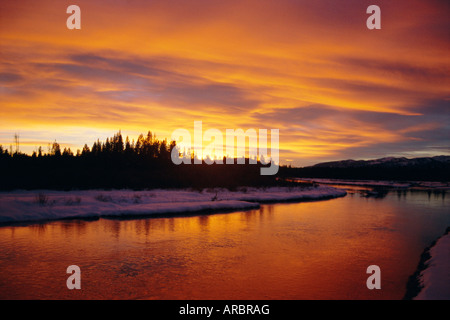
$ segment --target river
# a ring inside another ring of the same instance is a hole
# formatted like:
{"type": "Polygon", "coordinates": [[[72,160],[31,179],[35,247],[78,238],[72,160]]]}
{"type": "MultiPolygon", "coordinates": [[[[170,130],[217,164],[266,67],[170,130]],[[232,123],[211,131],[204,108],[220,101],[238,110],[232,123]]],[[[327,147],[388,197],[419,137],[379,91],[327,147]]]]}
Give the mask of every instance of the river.
{"type": "Polygon", "coordinates": [[[69,220],[0,227],[0,299],[288,299],[401,299],[405,293],[407,279],[415,270],[423,250],[450,226],[450,201],[447,194],[421,191],[391,191],[381,197],[365,197],[356,189],[349,188],[348,196],[325,201],[266,204],[255,210],[180,217],[129,219],[69,220]],[[70,290],[66,287],[67,269],[72,264],[81,268],[81,290],[70,290]],[[369,265],[378,265],[381,271],[381,289],[369,290],[365,283],[370,275],[365,272],[369,265]]]}

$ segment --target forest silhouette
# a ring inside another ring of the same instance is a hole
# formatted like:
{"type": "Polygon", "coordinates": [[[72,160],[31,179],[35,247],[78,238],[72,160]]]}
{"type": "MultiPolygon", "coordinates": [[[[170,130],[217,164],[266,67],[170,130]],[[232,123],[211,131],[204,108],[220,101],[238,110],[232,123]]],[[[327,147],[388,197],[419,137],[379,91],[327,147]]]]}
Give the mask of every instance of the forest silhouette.
{"type": "Polygon", "coordinates": [[[0,164],[3,169],[0,190],[29,189],[54,189],[61,190],[84,189],[115,189],[122,188],[139,189],[162,188],[197,188],[222,187],[231,189],[240,186],[268,186],[282,183],[273,176],[260,176],[261,163],[250,164],[246,158],[245,164],[236,164],[232,165],[216,164],[186,164],[174,165],[171,159],[172,149],[176,147],[175,141],[159,140],[150,131],[145,135],[141,134],[136,141],[130,141],[127,136],[124,140],[120,131],[103,142],[97,140],[90,148],[86,143],[83,148],[75,153],[69,148],[62,149],[59,143],[55,142],[49,145],[46,153],[41,146],[30,156],[19,151],[18,135],[14,137],[16,144],[14,152],[12,145],[9,151],[0,145],[0,164]]]}
{"type": "MultiPolygon", "coordinates": [[[[9,151],[0,145],[0,164],[2,171],[0,182],[0,190],[9,190],[22,189],[26,190],[39,189],[69,190],[78,189],[121,189],[188,188],[200,189],[220,187],[232,190],[243,186],[253,187],[307,185],[291,181],[290,177],[317,178],[354,179],[413,181],[450,181],[450,162],[438,162],[434,161],[430,163],[404,166],[387,166],[383,165],[341,168],[320,166],[298,168],[280,165],[277,175],[260,175],[261,162],[250,164],[248,157],[243,164],[238,164],[236,158],[233,165],[212,163],[174,165],[171,159],[171,153],[177,143],[157,139],[150,131],[145,135],[141,134],[136,141],[130,141],[128,137],[124,140],[120,131],[102,143],[99,139],[90,148],[87,144],[75,153],[69,148],[62,148],[56,141],[49,145],[46,153],[41,146],[31,155],[20,152],[19,136],[15,135],[15,150],[10,146],[9,151]]],[[[191,155],[192,161],[195,155],[191,155]]]]}

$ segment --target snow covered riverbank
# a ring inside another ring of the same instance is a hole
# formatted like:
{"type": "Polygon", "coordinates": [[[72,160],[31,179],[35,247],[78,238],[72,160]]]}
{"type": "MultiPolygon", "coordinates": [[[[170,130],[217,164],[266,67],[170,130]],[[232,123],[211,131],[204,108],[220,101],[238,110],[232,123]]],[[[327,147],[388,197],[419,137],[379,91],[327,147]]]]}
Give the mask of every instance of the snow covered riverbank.
{"type": "Polygon", "coordinates": [[[42,190],[5,192],[0,193],[0,224],[8,224],[18,222],[24,222],[79,218],[115,217],[163,215],[190,213],[256,209],[264,202],[305,201],[327,199],[345,196],[346,192],[329,186],[319,186],[317,187],[282,187],[260,188],[241,188],[236,191],[231,191],[224,189],[210,189],[201,191],[179,190],[148,190],[144,191],[122,190],[104,191],[100,190],[74,191],[67,192],[42,190]]]}
{"type": "Polygon", "coordinates": [[[382,187],[397,188],[404,189],[404,188],[420,190],[450,190],[450,182],[444,182],[422,181],[394,181],[372,180],[360,180],[338,179],[312,178],[294,178],[291,180],[305,181],[309,182],[313,182],[321,184],[340,185],[358,186],[371,187],[382,187]]]}
{"type": "Polygon", "coordinates": [[[450,226],[444,235],[437,240],[435,244],[430,247],[427,251],[429,258],[428,260],[424,262],[424,269],[419,272],[418,281],[420,284],[419,294],[413,299],[418,300],[450,300],[450,226]]]}

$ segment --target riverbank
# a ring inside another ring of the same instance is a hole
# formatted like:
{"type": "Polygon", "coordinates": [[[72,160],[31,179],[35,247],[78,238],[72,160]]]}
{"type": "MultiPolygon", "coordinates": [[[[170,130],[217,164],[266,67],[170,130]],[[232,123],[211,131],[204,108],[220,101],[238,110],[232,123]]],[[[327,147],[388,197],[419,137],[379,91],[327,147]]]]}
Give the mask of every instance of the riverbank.
{"type": "Polygon", "coordinates": [[[425,190],[446,191],[450,191],[450,182],[419,181],[399,181],[377,180],[359,180],[337,179],[313,178],[290,178],[295,181],[316,183],[330,185],[344,185],[353,186],[370,187],[379,188],[383,187],[388,188],[402,189],[417,190],[425,190]]]}
{"type": "Polygon", "coordinates": [[[232,191],[225,189],[205,189],[201,191],[189,190],[165,190],[161,189],[140,191],[128,190],[108,190],[68,191],[70,192],[44,190],[4,192],[0,193],[0,224],[5,225],[24,222],[34,222],[67,219],[88,219],[104,217],[127,217],[165,215],[190,214],[208,212],[246,210],[259,208],[260,203],[292,201],[310,201],[328,199],[345,196],[346,191],[327,186],[316,186],[314,187],[280,187],[256,188],[242,187],[232,191]]]}
{"type": "Polygon", "coordinates": [[[412,299],[417,300],[450,300],[450,227],[448,227],[444,235],[435,241],[423,251],[416,271],[410,278],[407,285],[407,291],[404,298],[408,300],[412,299]]]}

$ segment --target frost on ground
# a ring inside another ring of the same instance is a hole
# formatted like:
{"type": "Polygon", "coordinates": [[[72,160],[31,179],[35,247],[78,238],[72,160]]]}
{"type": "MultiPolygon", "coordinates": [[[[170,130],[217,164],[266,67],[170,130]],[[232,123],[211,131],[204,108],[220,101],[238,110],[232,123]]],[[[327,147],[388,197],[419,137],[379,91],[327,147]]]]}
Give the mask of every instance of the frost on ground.
{"type": "Polygon", "coordinates": [[[258,208],[261,202],[269,202],[315,200],[326,199],[344,196],[347,192],[328,186],[320,186],[316,187],[297,187],[241,188],[236,191],[231,191],[224,189],[210,189],[201,191],[181,190],[150,190],[144,191],[122,190],[103,191],[99,190],[62,192],[42,190],[36,191],[24,191],[4,192],[0,193],[0,223],[5,224],[17,222],[65,219],[74,218],[93,218],[105,216],[109,217],[144,216],[155,214],[166,214],[191,213],[204,211],[245,210],[258,208]]]}
{"type": "Polygon", "coordinates": [[[426,268],[420,272],[419,279],[422,287],[419,293],[415,298],[417,300],[450,300],[450,232],[448,232],[438,240],[429,250],[430,258],[425,264],[426,268]]]}

